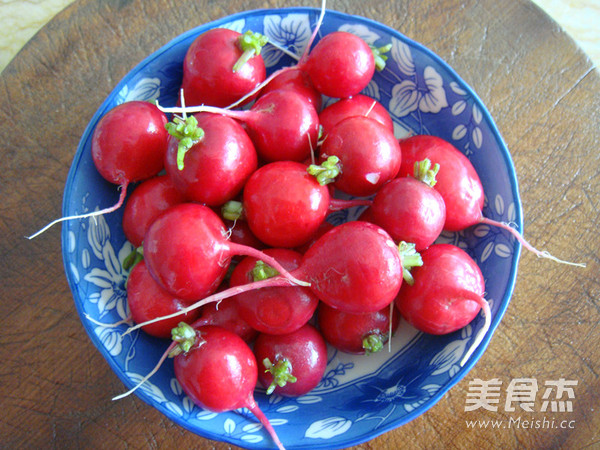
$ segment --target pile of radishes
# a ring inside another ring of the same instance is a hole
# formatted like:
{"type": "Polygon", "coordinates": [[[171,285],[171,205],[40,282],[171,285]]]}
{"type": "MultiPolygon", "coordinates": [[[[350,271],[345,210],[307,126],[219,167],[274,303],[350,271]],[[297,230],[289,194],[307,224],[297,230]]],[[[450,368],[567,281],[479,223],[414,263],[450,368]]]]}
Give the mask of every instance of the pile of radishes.
{"type": "Polygon", "coordinates": [[[434,243],[443,230],[457,231],[481,222],[497,224],[482,216],[484,193],[478,176],[468,159],[448,142],[433,136],[414,136],[400,140],[394,136],[392,120],[382,104],[360,93],[385,63],[385,49],[373,49],[357,36],[343,31],[327,34],[292,67],[287,67],[268,77],[259,49],[267,42],[259,35],[218,28],[203,33],[193,42],[185,58],[181,102],[173,109],[138,101],[126,102],[109,111],[98,123],[92,138],[92,158],[101,176],[122,189],[118,204],[100,212],[110,212],[124,205],[123,232],[136,249],[127,262],[130,273],[127,284],[128,304],[134,328],[172,341],[167,353],[174,358],[175,374],[185,393],[199,406],[217,412],[246,407],[255,413],[280,448],[282,444],[252,397],[258,381],[269,393],[299,397],[317,386],[325,371],[328,344],[346,353],[367,354],[382,350],[402,318],[424,333],[447,334],[468,325],[483,308],[486,321],[473,349],[489,327],[490,317],[483,277],[473,258],[454,245],[434,243]],[[326,221],[332,211],[367,204],[361,219],[335,226],[326,221]],[[322,109],[323,96],[340,99],[322,109]],[[360,198],[340,201],[337,192],[360,198]]]}

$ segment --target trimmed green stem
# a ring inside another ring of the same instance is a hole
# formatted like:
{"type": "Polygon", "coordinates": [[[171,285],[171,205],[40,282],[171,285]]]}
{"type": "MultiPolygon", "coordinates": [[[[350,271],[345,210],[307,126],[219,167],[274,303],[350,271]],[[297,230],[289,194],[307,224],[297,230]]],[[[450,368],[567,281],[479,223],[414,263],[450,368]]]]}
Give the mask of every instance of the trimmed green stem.
{"type": "Polygon", "coordinates": [[[286,359],[279,360],[274,364],[267,358],[263,359],[263,364],[265,367],[265,372],[272,373],[273,379],[266,392],[269,396],[277,386],[284,387],[289,382],[294,383],[298,380],[292,373],[291,363],[286,359]]]}
{"type": "Polygon", "coordinates": [[[315,164],[308,165],[307,172],[316,178],[320,185],[324,186],[325,185],[334,182],[336,177],[342,172],[339,158],[336,156],[329,156],[326,161],[319,165],[315,164]]]}
{"type": "Polygon", "coordinates": [[[194,116],[189,116],[185,118],[185,120],[178,117],[175,117],[172,122],[168,122],[165,126],[170,135],[176,138],[179,142],[177,156],[177,166],[179,170],[183,170],[184,166],[184,159],[185,155],[192,147],[203,139],[204,135],[204,131],[198,127],[198,122],[194,116]]]}
{"type": "Polygon", "coordinates": [[[186,353],[197,344],[202,345],[203,341],[200,341],[195,329],[185,322],[180,322],[177,327],[176,327],[171,330],[172,341],[176,344],[169,352],[169,357],[174,357],[182,353],[186,353]]]}
{"type": "Polygon", "coordinates": [[[235,221],[239,219],[243,216],[243,206],[242,202],[232,200],[225,203],[221,208],[221,213],[224,219],[228,220],[235,221]]]}
{"type": "Polygon", "coordinates": [[[375,60],[375,66],[377,71],[381,71],[385,68],[388,57],[385,53],[389,52],[392,48],[392,44],[388,44],[381,47],[370,46],[375,60]]]}
{"type": "Polygon", "coordinates": [[[423,160],[414,162],[414,169],[413,176],[417,179],[432,187],[437,183],[436,176],[438,173],[441,166],[437,163],[432,165],[431,161],[427,158],[423,160]]]}
{"type": "Polygon", "coordinates": [[[363,340],[362,346],[365,350],[365,354],[367,355],[371,354],[376,353],[382,350],[384,342],[383,338],[379,333],[374,333],[366,336],[363,340]]]}
{"type": "Polygon", "coordinates": [[[262,49],[268,42],[268,38],[261,34],[248,30],[238,38],[238,46],[243,53],[233,66],[233,72],[237,72],[247,62],[254,57],[260,55],[262,49]]]}
{"type": "Polygon", "coordinates": [[[255,265],[252,271],[253,280],[256,282],[257,281],[265,280],[273,277],[279,275],[278,271],[261,260],[258,260],[255,265]]]}
{"type": "Polygon", "coordinates": [[[130,271],[138,263],[143,260],[143,247],[141,246],[136,248],[128,255],[125,258],[122,265],[124,270],[130,271]]]}
{"type": "Polygon", "coordinates": [[[410,285],[414,284],[414,279],[410,271],[414,267],[422,266],[423,262],[421,256],[415,249],[415,244],[404,242],[406,241],[401,241],[398,247],[403,269],[403,277],[404,281],[410,285]]]}

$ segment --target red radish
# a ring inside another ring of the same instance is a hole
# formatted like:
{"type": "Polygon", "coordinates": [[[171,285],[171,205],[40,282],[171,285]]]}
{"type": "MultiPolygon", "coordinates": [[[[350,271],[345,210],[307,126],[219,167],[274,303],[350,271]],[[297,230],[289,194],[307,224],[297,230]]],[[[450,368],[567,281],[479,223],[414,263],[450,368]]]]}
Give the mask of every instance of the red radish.
{"type": "Polygon", "coordinates": [[[285,71],[273,79],[261,90],[260,95],[263,95],[274,90],[284,90],[291,89],[305,96],[314,107],[318,113],[322,107],[322,96],[314,87],[307,74],[299,69],[295,69],[293,70],[285,71]]]}
{"type": "Polygon", "coordinates": [[[160,175],[147,180],[136,186],[132,193],[127,200],[123,212],[122,224],[124,233],[127,239],[136,247],[141,246],[146,231],[153,220],[170,207],[185,201],[185,197],[177,190],[168,176],[164,175],[160,175]]]}
{"type": "Polygon", "coordinates": [[[320,382],[327,367],[327,347],[325,341],[317,329],[307,324],[297,330],[288,334],[272,335],[264,333],[259,334],[254,345],[254,353],[259,367],[258,376],[259,383],[268,390],[265,392],[269,395],[273,393],[287,397],[297,397],[312,391],[320,382]]]}
{"type": "Polygon", "coordinates": [[[225,276],[232,256],[236,254],[256,256],[275,268],[293,283],[298,281],[274,260],[256,249],[231,242],[226,239],[227,232],[221,219],[208,206],[192,203],[184,203],[172,207],[156,219],[149,228],[144,239],[144,258],[151,274],[162,287],[172,294],[184,300],[198,300],[214,292],[225,276]]]}
{"type": "MultiPolygon", "coordinates": [[[[240,316],[255,329],[261,332],[271,334],[283,334],[290,333],[300,328],[310,320],[318,305],[319,301],[310,288],[301,286],[293,287],[275,287],[259,289],[240,294],[234,297],[240,316]]],[[[253,257],[245,257],[233,270],[230,280],[230,286],[239,286],[255,281],[263,280],[278,275],[277,271],[253,257]]],[[[293,250],[273,248],[264,250],[264,253],[274,258],[287,270],[291,272],[299,267],[303,256],[293,250]]]]}
{"type": "MultiPolygon", "coordinates": [[[[163,316],[180,310],[189,304],[173,296],[159,286],[149,273],[146,266],[145,262],[142,260],[132,269],[127,281],[127,300],[132,320],[136,323],[142,323],[154,318],[163,316]]],[[[170,338],[171,334],[171,329],[183,320],[188,323],[192,322],[200,315],[198,310],[188,312],[183,319],[179,317],[158,322],[142,327],[143,331],[153,336],[161,338],[170,338]]]]}
{"type": "Polygon", "coordinates": [[[396,177],[401,165],[402,158],[398,141],[390,130],[375,120],[362,116],[353,116],[343,120],[331,129],[321,145],[321,158],[332,156],[338,157],[340,161],[341,172],[334,181],[334,186],[341,191],[354,196],[368,196],[374,194],[388,181],[396,177]]]}
{"type": "Polygon", "coordinates": [[[451,231],[458,231],[480,222],[482,218],[482,210],[484,202],[484,194],[482,184],[476,171],[466,156],[447,141],[434,136],[416,135],[399,141],[402,154],[402,163],[398,177],[413,176],[415,163],[427,159],[443,168],[436,176],[435,188],[443,197],[447,208],[444,229],[451,231]]]}
{"type": "Polygon", "coordinates": [[[256,170],[257,164],[256,150],[249,136],[238,122],[222,115],[206,113],[200,113],[182,120],[171,123],[169,129],[172,136],[166,153],[165,166],[168,175],[178,190],[191,201],[201,202],[210,206],[220,205],[233,198],[240,193],[249,176],[256,170]]]}
{"type": "Polygon", "coordinates": [[[403,285],[396,300],[396,304],[402,316],[417,329],[426,333],[438,335],[450,333],[462,328],[471,322],[482,308],[485,316],[485,323],[472,347],[473,351],[489,328],[491,321],[491,313],[487,301],[483,298],[485,291],[484,279],[480,269],[474,260],[462,249],[451,244],[435,244],[421,252],[422,264],[411,272],[414,280],[412,284],[403,285]]]}
{"type": "Polygon", "coordinates": [[[165,129],[167,118],[155,105],[141,101],[132,101],[124,103],[113,108],[99,120],[92,136],[91,152],[94,163],[98,171],[107,181],[124,187],[130,182],[140,181],[151,177],[162,171],[168,135],[165,129]]]}
{"type": "Polygon", "coordinates": [[[363,90],[371,80],[376,69],[374,55],[368,44],[361,38],[353,34],[342,31],[336,31],[326,35],[318,42],[305,59],[299,62],[303,70],[307,72],[316,89],[326,96],[337,98],[346,98],[357,94],[363,90]]]}
{"type": "MultiPolygon", "coordinates": [[[[174,363],[175,375],[183,390],[194,403],[202,408],[212,412],[222,412],[235,410],[243,407],[247,408],[258,418],[270,435],[279,449],[284,448],[271,424],[256,403],[253,394],[257,381],[257,363],[252,351],[244,341],[234,333],[218,326],[206,325],[195,330],[191,327],[187,328],[193,331],[192,343],[186,345],[187,349],[174,356],[174,363]]],[[[184,331],[183,335],[192,334],[184,331]]]]}
{"type": "MultiPolygon", "coordinates": [[[[323,301],[336,308],[356,313],[377,311],[394,301],[404,278],[410,283],[410,268],[419,264],[420,259],[413,246],[403,243],[398,247],[383,229],[373,224],[357,221],[353,221],[338,225],[322,236],[307,250],[298,269],[293,271],[291,275],[309,283],[312,291],[323,301]]],[[[226,298],[256,289],[279,286],[291,286],[294,282],[279,276],[231,288],[205,298],[170,317],[177,316],[189,310],[199,308],[207,304],[220,301],[226,298]]],[[[129,328],[125,335],[146,324],[138,324],[129,328]]],[[[159,321],[171,316],[166,316],[152,321],[159,321]]],[[[273,266],[270,262],[262,258],[269,265],[273,266]]]]}
{"type": "Polygon", "coordinates": [[[350,312],[369,312],[376,311],[390,304],[402,284],[403,275],[402,260],[397,247],[389,235],[380,227],[364,222],[347,222],[333,228],[316,241],[306,252],[299,270],[305,272],[307,276],[299,277],[311,283],[311,287],[322,301],[335,308],[350,312]]]}
{"type": "Polygon", "coordinates": [[[439,165],[431,169],[429,160],[415,163],[415,171],[414,176],[399,177],[392,180],[383,186],[375,195],[371,209],[373,222],[385,229],[395,241],[405,241],[414,243],[417,251],[423,250],[431,245],[439,237],[444,225],[446,214],[446,209],[444,201],[440,193],[433,188],[435,184],[435,175],[439,169],[439,165]]]}
{"type": "Polygon", "coordinates": [[[446,207],[446,218],[444,229],[451,231],[458,231],[480,223],[498,227],[508,231],[526,248],[538,256],[548,258],[557,262],[584,267],[586,264],[574,263],[561,260],[544,251],[540,251],[531,246],[518,231],[507,224],[484,217],[482,211],[484,200],[484,192],[479,176],[468,158],[449,142],[436,136],[424,135],[415,135],[400,141],[402,156],[402,163],[398,176],[404,176],[412,174],[415,162],[428,159],[434,164],[439,164],[443,169],[437,176],[435,188],[443,197],[446,207]]]}
{"type": "Polygon", "coordinates": [[[109,182],[119,186],[120,194],[116,204],[98,211],[79,215],[58,218],[28,238],[31,239],[37,236],[55,224],[67,220],[78,219],[111,213],[120,208],[125,200],[128,185],[132,182],[142,181],[158,174],[163,168],[168,139],[168,134],[165,128],[167,116],[155,106],[147,102],[139,101],[130,101],[119,105],[108,111],[98,122],[92,134],[91,151],[94,164],[101,176],[109,182]]]}
{"type": "Polygon", "coordinates": [[[321,111],[319,115],[319,121],[322,128],[322,133],[325,137],[331,128],[345,118],[355,116],[365,116],[378,121],[389,128],[392,133],[394,130],[393,122],[390,115],[383,105],[375,100],[363,94],[358,94],[349,98],[343,99],[331,104],[321,111]]]}
{"type": "Polygon", "coordinates": [[[250,342],[254,340],[259,333],[253,328],[240,316],[237,304],[233,299],[228,299],[222,302],[209,304],[203,307],[200,312],[200,316],[190,325],[195,328],[206,325],[214,325],[219,326],[233,332],[240,337],[246,342],[250,342]]]}
{"type": "Polygon", "coordinates": [[[196,38],[187,51],[184,62],[182,87],[185,92],[186,100],[189,104],[197,105],[204,104],[222,107],[229,105],[252,90],[266,78],[266,71],[263,59],[259,52],[266,41],[263,36],[253,33],[242,35],[237,31],[221,28],[216,28],[207,31],[196,38]]]}
{"type": "Polygon", "coordinates": [[[206,105],[187,107],[160,108],[163,112],[182,113],[189,113],[206,112],[228,116],[244,123],[248,134],[254,143],[258,156],[268,162],[285,160],[302,161],[310,156],[312,150],[317,144],[319,127],[318,115],[313,105],[302,95],[294,91],[276,90],[259,97],[249,110],[236,110],[217,108],[206,105]]]}
{"type": "Polygon", "coordinates": [[[252,232],[263,242],[272,247],[286,247],[291,248],[302,245],[312,238],[329,212],[343,208],[351,207],[365,202],[344,201],[331,199],[328,187],[322,185],[311,175],[307,172],[307,167],[302,163],[290,161],[278,161],[263,166],[253,173],[245,185],[243,197],[243,206],[245,217],[252,232]]]}
{"type": "Polygon", "coordinates": [[[294,247],[303,244],[312,237],[329,212],[330,197],[328,188],[319,184],[314,177],[307,173],[306,166],[301,163],[290,161],[281,161],[268,164],[260,168],[249,178],[244,189],[243,203],[244,213],[249,226],[258,239],[273,247],[294,247]]]}
{"type": "Polygon", "coordinates": [[[353,354],[371,354],[381,351],[392,333],[397,329],[401,317],[394,307],[385,307],[379,311],[358,314],[346,312],[333,308],[322,302],[319,306],[317,314],[320,332],[327,342],[340,351],[353,354]],[[392,311],[392,320],[390,324],[390,311],[392,311]]]}

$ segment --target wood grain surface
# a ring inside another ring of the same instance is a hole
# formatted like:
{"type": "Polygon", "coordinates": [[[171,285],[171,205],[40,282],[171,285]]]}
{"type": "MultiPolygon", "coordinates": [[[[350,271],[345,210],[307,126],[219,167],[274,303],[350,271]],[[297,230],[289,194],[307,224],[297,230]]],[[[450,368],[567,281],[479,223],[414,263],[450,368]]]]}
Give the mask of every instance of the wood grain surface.
{"type": "MultiPolygon", "coordinates": [[[[600,310],[598,213],[600,208],[600,77],[593,65],[561,29],[529,1],[464,0],[380,1],[330,0],[328,7],[381,21],[433,50],[457,71],[487,105],[511,151],[518,175],[524,211],[525,235],[533,244],[565,259],[588,263],[585,269],[555,264],[523,252],[514,296],[490,346],[473,370],[429,411],[408,424],[355,448],[591,448],[600,446],[600,310]],[[499,420],[542,419],[541,413],[464,411],[470,380],[499,378],[505,386],[515,379],[534,378],[541,384],[547,380],[577,380],[572,412],[554,414],[557,428],[468,428],[465,421],[489,418],[499,420]],[[560,428],[559,420],[568,419],[572,427],[560,428]]],[[[260,0],[78,0],[43,28],[0,75],[1,216],[0,225],[1,292],[0,315],[0,448],[232,448],[191,434],[133,396],[114,403],[110,398],[124,387],[88,339],[76,313],[62,264],[59,226],[30,242],[24,238],[60,214],[64,183],[79,140],[89,119],[118,81],[142,59],[188,28],[245,9],[298,5],[292,1],[260,0]]]]}

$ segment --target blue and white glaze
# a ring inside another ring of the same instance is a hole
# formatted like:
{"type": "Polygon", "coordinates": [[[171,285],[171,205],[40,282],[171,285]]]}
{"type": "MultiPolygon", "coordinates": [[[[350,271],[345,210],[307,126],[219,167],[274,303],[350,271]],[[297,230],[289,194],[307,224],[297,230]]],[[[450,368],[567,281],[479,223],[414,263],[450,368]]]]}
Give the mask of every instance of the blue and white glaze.
{"type": "MultiPolygon", "coordinates": [[[[425,336],[404,323],[392,340],[391,349],[368,357],[348,355],[330,349],[327,371],[320,385],[312,392],[299,398],[268,397],[258,389],[256,399],[287,448],[335,449],[361,443],[410,421],[432,406],[469,371],[482,354],[508,305],[514,285],[521,246],[506,232],[483,224],[459,233],[444,233],[440,241],[453,243],[467,250],[480,265],[486,281],[486,297],[490,302],[493,315],[492,326],[482,343],[462,368],[459,363],[483,323],[482,316],[460,331],[444,336],[425,336]]],[[[393,44],[385,70],[376,75],[364,92],[385,105],[392,114],[398,138],[412,133],[434,134],[450,141],[470,158],[480,175],[487,197],[483,215],[522,228],[522,214],[516,177],[509,153],[487,109],[468,85],[435,54],[396,31],[368,19],[327,11],[319,36],[338,30],[356,33],[375,46],[393,44]]],[[[127,388],[131,387],[153,368],[168,343],[135,332],[121,338],[126,325],[114,328],[100,326],[87,319],[86,314],[98,322],[110,324],[127,317],[125,282],[128,273],[122,268],[123,259],[132,249],[121,229],[122,210],[102,217],[68,222],[63,225],[63,253],[65,269],[83,325],[91,339],[127,388]]],[[[173,105],[178,94],[184,55],[194,38],[204,31],[218,26],[243,31],[250,29],[265,34],[274,42],[298,54],[305,49],[320,11],[312,8],[250,11],[227,17],[186,32],[144,60],[120,82],[94,115],[82,138],[69,174],[64,195],[63,214],[67,216],[103,208],[116,202],[119,193],[116,187],[104,181],[95,170],[90,153],[91,134],[99,118],[116,105],[126,101],[158,99],[162,105],[173,105]]],[[[189,400],[174,377],[172,364],[168,363],[135,393],[177,423],[199,435],[249,448],[269,448],[274,446],[267,434],[247,409],[217,414],[202,410],[189,400]]],[[[268,45],[263,54],[269,71],[294,63],[293,58],[268,45]]],[[[335,223],[356,218],[361,209],[335,213],[331,220],[335,223]]],[[[108,398],[121,392],[107,392],[108,398]]]]}

